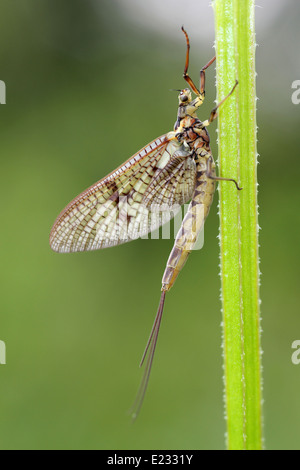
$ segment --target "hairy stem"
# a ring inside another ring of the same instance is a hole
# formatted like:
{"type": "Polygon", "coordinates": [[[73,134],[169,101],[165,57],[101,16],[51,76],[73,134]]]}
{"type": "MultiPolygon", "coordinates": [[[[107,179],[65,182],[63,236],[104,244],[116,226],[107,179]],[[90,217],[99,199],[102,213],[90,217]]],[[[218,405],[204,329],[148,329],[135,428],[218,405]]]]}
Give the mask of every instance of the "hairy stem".
{"type": "Polygon", "coordinates": [[[221,177],[236,178],[243,189],[238,194],[233,184],[225,182],[219,183],[221,270],[223,319],[223,338],[225,369],[225,401],[227,421],[227,445],[229,449],[262,449],[261,371],[260,358],[259,275],[257,205],[257,178],[256,125],[255,60],[254,0],[215,0],[213,4],[215,12],[217,68],[217,89],[219,102],[232,88],[237,78],[239,84],[234,93],[219,110],[219,167],[221,177]]]}

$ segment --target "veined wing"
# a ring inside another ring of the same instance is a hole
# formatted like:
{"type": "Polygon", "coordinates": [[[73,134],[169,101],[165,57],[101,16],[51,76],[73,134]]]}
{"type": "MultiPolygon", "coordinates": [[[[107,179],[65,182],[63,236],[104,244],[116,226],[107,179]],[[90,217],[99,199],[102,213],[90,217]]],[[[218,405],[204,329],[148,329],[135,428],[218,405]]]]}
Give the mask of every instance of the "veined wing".
{"type": "Polygon", "coordinates": [[[130,159],[107,176],[84,191],[72,201],[68,205],[57,218],[50,233],[50,245],[53,250],[59,252],[74,252],[92,250],[113,246],[130,241],[145,235],[174,217],[182,204],[191,198],[195,185],[195,164],[188,150],[174,138],[174,133],[170,132],[153,141],[134,155],[130,159]]]}

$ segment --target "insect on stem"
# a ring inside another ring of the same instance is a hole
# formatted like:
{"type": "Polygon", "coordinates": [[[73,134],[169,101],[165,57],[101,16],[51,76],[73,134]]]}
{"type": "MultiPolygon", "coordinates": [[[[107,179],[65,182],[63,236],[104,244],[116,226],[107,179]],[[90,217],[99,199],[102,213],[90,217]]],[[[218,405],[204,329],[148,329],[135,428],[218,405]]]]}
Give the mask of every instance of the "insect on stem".
{"type": "Polygon", "coordinates": [[[190,42],[187,32],[182,28],[186,41],[186,56],[183,77],[197,97],[193,98],[190,88],[179,89],[177,118],[174,128],[151,142],[111,173],[85,190],[69,203],[56,219],[50,234],[50,246],[55,252],[63,253],[96,250],[118,245],[142,237],[162,225],[166,221],[164,216],[156,217],[153,226],[153,218],[149,216],[149,208],[159,205],[161,212],[165,212],[169,221],[175,215],[174,207],[190,202],[188,210],[183,220],[167,262],[162,281],[162,292],[157,313],[140,365],[145,367],[141,383],[132,410],[133,420],[137,417],[144,399],[153,362],[164,307],[166,292],[170,290],[186,262],[196,243],[210,209],[215,191],[215,180],[227,179],[216,176],[215,165],[210,146],[210,139],[206,127],[216,119],[218,107],[234,92],[237,82],[228,95],[215,107],[206,121],[201,121],[196,114],[205,97],[205,72],[215,60],[214,56],[200,71],[200,84],[198,89],[188,74],[190,42]]]}

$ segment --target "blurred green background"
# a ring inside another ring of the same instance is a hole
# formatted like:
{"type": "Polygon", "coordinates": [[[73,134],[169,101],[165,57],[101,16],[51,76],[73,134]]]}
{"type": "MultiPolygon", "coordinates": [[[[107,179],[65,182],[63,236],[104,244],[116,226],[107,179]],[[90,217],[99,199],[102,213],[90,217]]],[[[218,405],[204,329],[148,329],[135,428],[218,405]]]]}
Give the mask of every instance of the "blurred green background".
{"type": "MultiPolygon", "coordinates": [[[[176,117],[177,96],[168,89],[183,87],[182,73],[186,46],[180,29],[182,22],[191,36],[191,76],[197,77],[200,69],[213,55],[213,13],[208,1],[187,0],[184,10],[180,2],[173,2],[173,9],[156,0],[146,7],[145,2],[96,0],[2,0],[0,10],[0,77],[7,85],[7,104],[1,106],[1,247],[1,320],[0,339],[6,342],[8,364],[0,366],[1,400],[0,448],[5,449],[90,449],[223,449],[225,431],[222,369],[217,194],[206,226],[204,249],[192,254],[175,287],[168,296],[150,384],[142,411],[133,425],[127,413],[133,401],[141,376],[138,366],[158,305],[162,273],[173,242],[169,240],[142,240],[98,252],[63,255],[52,253],[48,244],[49,231],[60,210],[81,191],[104,176],[154,138],[172,129],[176,117]]],[[[300,366],[291,363],[292,341],[300,339],[299,290],[300,167],[299,152],[300,105],[292,105],[292,81],[300,79],[299,38],[300,3],[295,0],[285,1],[261,0],[257,9],[257,67],[258,123],[260,234],[265,445],[272,449],[300,448],[299,423],[300,366]]],[[[207,99],[199,116],[207,118],[215,100],[214,71],[208,70],[207,99]]],[[[210,130],[213,152],[217,157],[216,134],[214,124],[210,130]]]]}

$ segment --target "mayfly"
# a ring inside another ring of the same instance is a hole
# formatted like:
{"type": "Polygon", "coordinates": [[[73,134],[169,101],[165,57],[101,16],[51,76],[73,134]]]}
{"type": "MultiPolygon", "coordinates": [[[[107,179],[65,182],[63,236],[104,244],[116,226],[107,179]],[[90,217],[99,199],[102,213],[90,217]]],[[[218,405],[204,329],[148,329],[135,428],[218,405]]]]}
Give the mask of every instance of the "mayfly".
{"type": "Polygon", "coordinates": [[[146,361],[144,374],[133,409],[136,416],[142,404],[148,383],[162,317],[166,293],[170,290],[194,246],[208,214],[212,203],[216,180],[233,181],[238,189],[240,189],[235,179],[216,177],[215,165],[209,144],[210,140],[206,127],[216,119],[219,106],[232,94],[237,85],[237,81],[231,91],[212,111],[208,120],[201,122],[195,114],[205,98],[205,71],[215,60],[215,56],[200,70],[200,85],[198,89],[188,74],[190,45],[187,33],[182,26],[187,46],[185,66],[183,76],[191,89],[185,88],[179,91],[179,105],[174,130],[159,137],[143,148],[110,174],[84,191],[68,204],[55,221],[50,236],[50,246],[54,251],[62,253],[101,249],[130,241],[145,235],[172,218],[184,203],[190,202],[188,210],[183,220],[167,263],[162,281],[161,296],[157,314],[142,358],[141,365],[146,361]],[[193,100],[191,91],[197,96],[193,100]],[[153,222],[153,212],[156,216],[153,222]]]}

